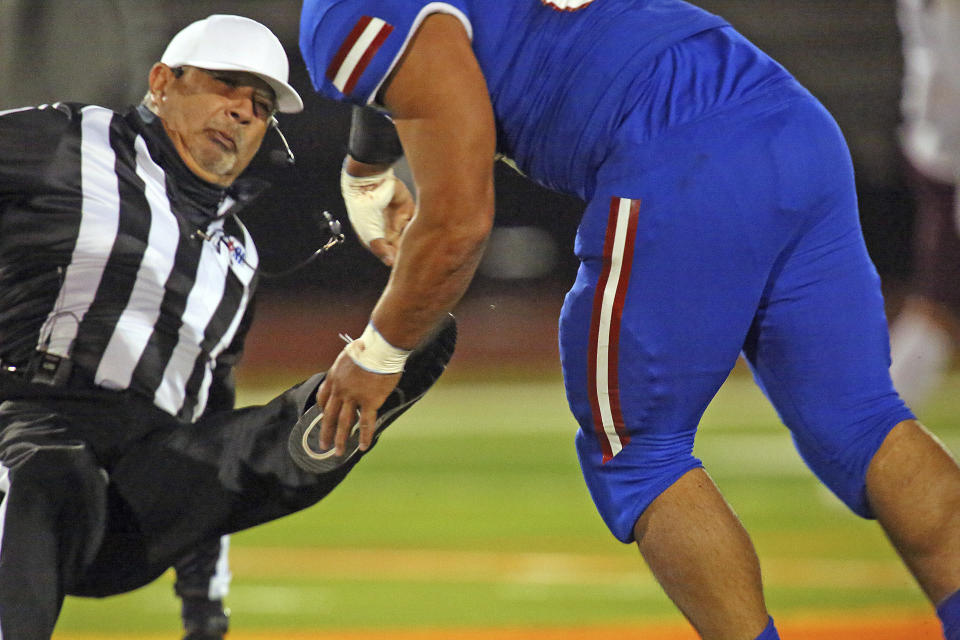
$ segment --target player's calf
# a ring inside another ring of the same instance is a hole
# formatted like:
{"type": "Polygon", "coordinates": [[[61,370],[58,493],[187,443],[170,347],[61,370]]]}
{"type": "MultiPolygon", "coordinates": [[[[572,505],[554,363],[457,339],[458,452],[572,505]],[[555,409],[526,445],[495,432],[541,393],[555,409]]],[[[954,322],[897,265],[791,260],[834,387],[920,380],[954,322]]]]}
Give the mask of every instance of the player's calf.
{"type": "Polygon", "coordinates": [[[917,421],[907,420],[897,425],[889,434],[871,462],[866,476],[871,507],[878,521],[932,603],[936,605],[945,602],[960,586],[960,468],[948,450],[917,421]]]}

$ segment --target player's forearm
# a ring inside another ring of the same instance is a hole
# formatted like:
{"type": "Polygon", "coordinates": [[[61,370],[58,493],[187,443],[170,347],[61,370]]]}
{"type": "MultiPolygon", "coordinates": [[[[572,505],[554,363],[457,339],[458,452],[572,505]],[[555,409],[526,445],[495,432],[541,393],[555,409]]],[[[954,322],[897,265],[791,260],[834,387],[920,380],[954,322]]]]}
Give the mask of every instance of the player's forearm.
{"type": "Polygon", "coordinates": [[[404,348],[413,348],[461,298],[467,289],[479,263],[493,221],[493,188],[491,183],[488,192],[469,206],[470,216],[457,222],[450,222],[440,225],[426,223],[427,218],[437,219],[426,208],[445,205],[432,202],[429,196],[422,196],[420,206],[426,216],[417,215],[406,229],[391,277],[371,317],[372,322],[386,339],[393,345],[404,348]]]}
{"type": "Polygon", "coordinates": [[[389,282],[371,318],[385,339],[398,347],[412,348],[463,295],[476,269],[493,220],[493,186],[492,163],[495,148],[496,132],[492,107],[483,74],[473,54],[469,37],[456,17],[434,13],[426,18],[384,91],[384,103],[393,113],[393,122],[417,187],[417,212],[404,231],[389,282]]]}

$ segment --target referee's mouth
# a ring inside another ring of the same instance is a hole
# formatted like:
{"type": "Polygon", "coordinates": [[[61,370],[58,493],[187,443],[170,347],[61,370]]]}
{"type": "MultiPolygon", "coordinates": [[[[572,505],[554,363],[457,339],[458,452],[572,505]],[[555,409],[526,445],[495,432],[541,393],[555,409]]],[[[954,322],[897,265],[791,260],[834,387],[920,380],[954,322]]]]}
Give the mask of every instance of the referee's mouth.
{"type": "Polygon", "coordinates": [[[210,131],[210,139],[215,143],[222,147],[226,151],[234,153],[237,151],[237,144],[233,137],[221,131],[214,129],[210,131]]]}

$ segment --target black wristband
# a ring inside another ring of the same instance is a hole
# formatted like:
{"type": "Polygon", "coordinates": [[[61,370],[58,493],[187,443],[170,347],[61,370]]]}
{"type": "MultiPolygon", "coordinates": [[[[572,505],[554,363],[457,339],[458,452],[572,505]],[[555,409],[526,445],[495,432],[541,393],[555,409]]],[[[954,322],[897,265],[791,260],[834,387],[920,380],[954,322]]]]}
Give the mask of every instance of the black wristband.
{"type": "Polygon", "coordinates": [[[351,126],[348,144],[348,152],[355,160],[368,164],[392,164],[403,156],[403,150],[393,124],[387,116],[372,108],[354,105],[352,112],[351,126]]]}

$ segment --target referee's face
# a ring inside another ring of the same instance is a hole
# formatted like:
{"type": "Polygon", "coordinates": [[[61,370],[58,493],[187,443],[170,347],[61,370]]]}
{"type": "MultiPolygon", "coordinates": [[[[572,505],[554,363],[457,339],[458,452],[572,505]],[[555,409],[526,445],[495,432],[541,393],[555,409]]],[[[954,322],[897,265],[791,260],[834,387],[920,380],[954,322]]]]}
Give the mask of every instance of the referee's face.
{"type": "Polygon", "coordinates": [[[248,165],[259,148],[275,109],[274,94],[269,85],[249,72],[212,71],[186,66],[176,70],[159,63],[150,72],[150,87],[158,115],[161,119],[168,135],[187,166],[202,179],[221,186],[229,186],[248,165]]]}

